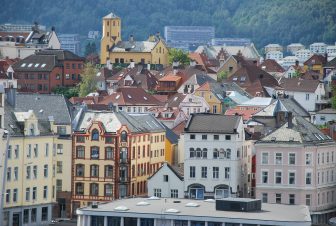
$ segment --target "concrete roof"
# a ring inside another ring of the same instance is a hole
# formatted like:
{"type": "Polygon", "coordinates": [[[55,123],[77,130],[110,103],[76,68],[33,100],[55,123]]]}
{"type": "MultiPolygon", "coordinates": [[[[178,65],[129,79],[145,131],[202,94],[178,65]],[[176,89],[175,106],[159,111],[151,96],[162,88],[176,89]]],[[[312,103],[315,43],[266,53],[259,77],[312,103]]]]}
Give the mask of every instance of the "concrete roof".
{"type": "MultiPolygon", "coordinates": [[[[228,222],[236,220],[248,220],[248,222],[259,221],[265,221],[288,222],[292,222],[294,226],[295,223],[302,222],[310,223],[311,221],[310,214],[307,206],[299,205],[293,205],[271,204],[262,203],[262,211],[248,212],[222,211],[216,210],[215,206],[216,206],[215,202],[204,200],[176,199],[170,199],[170,198],[151,200],[147,198],[131,198],[129,199],[123,199],[103,204],[98,205],[98,208],[93,209],[90,207],[86,207],[77,209],[77,214],[93,215],[98,216],[120,216],[154,218],[177,219],[189,219],[203,221],[207,218],[216,221],[228,222]],[[115,210],[115,208],[121,206],[125,206],[128,210],[125,211],[115,210]],[[195,203],[199,205],[198,207],[186,207],[187,203],[195,203]],[[176,209],[178,213],[167,213],[167,209],[176,209]],[[139,205],[140,201],[147,206],[139,205]],[[173,203],[178,200],[180,203],[173,203]]],[[[268,225],[271,222],[267,222],[268,225]]]]}

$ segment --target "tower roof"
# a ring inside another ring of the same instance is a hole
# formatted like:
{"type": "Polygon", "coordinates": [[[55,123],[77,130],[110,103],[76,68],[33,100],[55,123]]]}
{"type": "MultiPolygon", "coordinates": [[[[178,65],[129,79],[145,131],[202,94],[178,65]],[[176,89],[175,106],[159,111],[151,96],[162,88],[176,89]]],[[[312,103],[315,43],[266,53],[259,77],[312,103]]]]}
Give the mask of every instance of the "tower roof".
{"type": "Polygon", "coordinates": [[[107,15],[102,18],[104,19],[112,19],[119,18],[117,15],[111,12],[112,13],[110,13],[107,15]]]}

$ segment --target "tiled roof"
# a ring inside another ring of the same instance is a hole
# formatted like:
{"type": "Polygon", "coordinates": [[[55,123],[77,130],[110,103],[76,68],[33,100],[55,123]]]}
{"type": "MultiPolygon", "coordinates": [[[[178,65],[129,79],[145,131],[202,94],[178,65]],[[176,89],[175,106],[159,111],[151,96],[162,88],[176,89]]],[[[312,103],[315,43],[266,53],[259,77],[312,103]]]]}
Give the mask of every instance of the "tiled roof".
{"type": "Polygon", "coordinates": [[[324,109],[323,109],[315,113],[318,114],[336,114],[336,109],[328,108],[324,109]]]}
{"type": "Polygon", "coordinates": [[[13,65],[13,68],[15,72],[26,71],[34,71],[38,72],[39,71],[43,72],[52,71],[53,69],[57,64],[56,56],[52,55],[35,55],[35,54],[29,56],[18,62],[13,65]]]}
{"type": "Polygon", "coordinates": [[[331,144],[335,144],[333,140],[328,136],[322,133],[319,129],[309,122],[303,118],[299,116],[295,116],[292,120],[292,127],[288,128],[288,122],[283,125],[279,128],[274,130],[256,143],[291,143],[296,144],[298,143],[308,145],[317,145],[327,143],[331,144]]]}
{"type": "Polygon", "coordinates": [[[181,102],[185,99],[186,95],[187,94],[177,93],[175,94],[169,98],[167,102],[168,106],[169,107],[174,108],[178,108],[181,102]]]}
{"type": "Polygon", "coordinates": [[[168,162],[164,162],[164,164],[162,164],[160,168],[153,174],[149,177],[148,178],[147,180],[151,179],[152,177],[164,167],[167,166],[167,168],[173,172],[181,181],[183,181],[184,175],[184,171],[183,167],[179,167],[174,165],[170,165],[168,162]]]}
{"type": "Polygon", "coordinates": [[[326,63],[325,67],[331,67],[336,68],[336,57],[334,58],[330,61],[326,63]]]}
{"type": "Polygon", "coordinates": [[[320,65],[324,66],[327,62],[327,60],[325,56],[321,55],[314,54],[314,55],[310,57],[307,61],[304,62],[304,65],[320,65]]]}
{"type": "Polygon", "coordinates": [[[181,77],[175,75],[169,74],[159,79],[159,81],[177,81],[181,80],[181,77]]]}
{"type": "Polygon", "coordinates": [[[56,59],[60,61],[69,60],[73,61],[74,60],[84,61],[85,60],[84,58],[77,55],[68,50],[58,49],[45,49],[47,50],[42,50],[35,53],[35,55],[41,55],[45,56],[50,55],[56,56],[56,59]]]}
{"type": "Polygon", "coordinates": [[[263,70],[265,70],[267,72],[281,72],[281,73],[285,71],[275,60],[271,59],[266,59],[259,67],[263,70]]]}
{"type": "Polygon", "coordinates": [[[252,115],[256,113],[259,110],[251,109],[247,110],[245,109],[243,110],[239,108],[231,108],[233,109],[228,109],[225,113],[225,115],[232,116],[242,116],[244,121],[246,121],[252,118],[252,115]]]}
{"type": "Polygon", "coordinates": [[[315,80],[298,78],[282,78],[280,82],[281,87],[283,87],[285,91],[305,92],[309,92],[314,93],[318,86],[320,82],[319,80],[315,80]]]}
{"type": "Polygon", "coordinates": [[[228,133],[233,134],[237,133],[236,129],[238,128],[239,123],[241,119],[241,116],[232,116],[213,114],[192,114],[185,128],[185,132],[192,133],[192,132],[219,133],[228,133]]]}

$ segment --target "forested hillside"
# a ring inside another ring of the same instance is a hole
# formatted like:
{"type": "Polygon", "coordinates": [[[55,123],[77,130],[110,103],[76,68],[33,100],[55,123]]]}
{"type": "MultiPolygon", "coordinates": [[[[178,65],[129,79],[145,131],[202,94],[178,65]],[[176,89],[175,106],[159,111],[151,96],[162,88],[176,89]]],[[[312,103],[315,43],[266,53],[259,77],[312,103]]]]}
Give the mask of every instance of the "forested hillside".
{"type": "Polygon", "coordinates": [[[316,41],[322,41],[333,44],[336,40],[336,0],[330,0],[201,0],[57,0],[53,1],[45,0],[4,0],[0,17],[0,23],[31,23],[35,21],[48,26],[54,25],[59,33],[78,33],[86,35],[89,30],[101,30],[101,18],[112,11],[122,18],[123,38],[133,33],[137,39],[145,39],[150,33],[163,32],[164,25],[211,25],[216,27],[216,37],[242,37],[251,38],[259,48],[268,43],[274,43],[287,44],[293,42],[300,42],[307,44],[316,41]]]}

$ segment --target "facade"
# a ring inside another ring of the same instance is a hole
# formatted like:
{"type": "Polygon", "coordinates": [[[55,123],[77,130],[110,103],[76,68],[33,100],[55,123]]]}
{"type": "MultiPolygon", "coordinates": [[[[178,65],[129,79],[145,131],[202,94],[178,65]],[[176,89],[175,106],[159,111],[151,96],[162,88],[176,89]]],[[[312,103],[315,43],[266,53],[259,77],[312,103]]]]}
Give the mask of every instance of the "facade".
{"type": "Polygon", "coordinates": [[[79,35],[77,34],[60,34],[59,36],[58,34],[59,41],[60,39],[61,47],[62,49],[70,51],[75,54],[78,55],[80,55],[80,46],[79,35]]]}
{"type": "Polygon", "coordinates": [[[325,66],[327,62],[327,58],[325,56],[321,55],[313,54],[308,60],[304,62],[304,72],[311,71],[315,72],[319,74],[319,78],[322,79],[323,79],[324,71],[324,66],[325,66]]]}
{"type": "Polygon", "coordinates": [[[326,51],[327,45],[324,43],[314,43],[310,45],[310,51],[316,54],[322,54],[326,53],[326,51]]]}
{"type": "Polygon", "coordinates": [[[196,47],[199,45],[203,45],[210,44],[212,39],[215,37],[215,28],[211,26],[165,26],[164,29],[164,37],[167,44],[171,47],[181,46],[181,45],[186,49],[191,49],[196,47]]]}
{"type": "Polygon", "coordinates": [[[336,57],[336,44],[334,45],[328,45],[326,49],[326,52],[328,57],[328,61],[330,61],[336,57]]]}
{"type": "Polygon", "coordinates": [[[153,196],[161,198],[180,198],[178,199],[184,198],[184,189],[183,174],[181,174],[181,170],[179,167],[171,165],[166,162],[153,174],[153,175],[148,178],[148,196],[151,197],[153,196]]]}
{"type": "Polygon", "coordinates": [[[295,52],[295,56],[296,56],[300,63],[303,63],[310,58],[313,54],[311,51],[312,50],[306,49],[301,49],[295,52]]]}
{"type": "MultiPolygon", "coordinates": [[[[262,204],[261,210],[248,212],[244,211],[228,211],[220,210],[220,207],[216,207],[219,200],[207,200],[194,202],[194,200],[182,199],[178,200],[174,199],[151,197],[153,198],[136,198],[116,201],[100,205],[96,208],[88,207],[82,208],[77,210],[78,218],[78,225],[105,226],[109,225],[132,226],[139,226],[143,225],[152,226],[156,225],[193,226],[203,225],[214,226],[264,225],[267,226],[277,225],[290,226],[311,226],[311,220],[307,206],[288,206],[273,204],[262,204]]],[[[223,201],[244,203],[254,201],[249,199],[225,199],[223,201]]]]}
{"type": "Polygon", "coordinates": [[[296,65],[296,63],[299,59],[295,56],[288,56],[284,57],[281,61],[277,62],[285,69],[289,68],[291,66],[296,65]]]}
{"type": "Polygon", "coordinates": [[[71,121],[66,102],[63,96],[55,95],[36,95],[16,94],[11,91],[6,99],[11,101],[5,104],[5,125],[7,132],[6,140],[9,135],[9,146],[7,156],[7,163],[5,189],[6,193],[5,202],[4,215],[7,220],[7,225],[49,225],[52,218],[65,217],[70,217],[71,178],[66,175],[71,171],[71,121]],[[52,110],[56,108],[57,112],[52,110]]]}
{"type": "Polygon", "coordinates": [[[74,86],[81,81],[81,74],[83,69],[84,59],[66,50],[43,50],[27,57],[13,65],[14,72],[14,76],[17,80],[18,86],[18,90],[22,92],[47,93],[51,93],[54,88],[62,86],[68,87],[70,86],[74,86]]]}
{"type": "Polygon", "coordinates": [[[72,187],[73,191],[72,198],[73,210],[75,214],[76,208],[87,205],[94,202],[104,202],[120,198],[130,197],[136,195],[143,195],[147,194],[147,178],[155,172],[165,160],[165,128],[150,114],[127,114],[121,111],[112,112],[110,111],[97,111],[83,110],[77,117],[73,139],[73,165],[72,176],[73,180],[72,187]]]}
{"type": "Polygon", "coordinates": [[[0,84],[2,84],[4,88],[17,88],[17,79],[14,78],[14,71],[12,66],[8,64],[6,60],[0,60],[0,84]]]}
{"type": "Polygon", "coordinates": [[[283,52],[283,47],[281,45],[277,44],[269,44],[265,46],[265,52],[266,54],[272,51],[278,51],[283,52]]]}
{"type": "Polygon", "coordinates": [[[313,223],[327,223],[328,219],[335,215],[335,195],[336,183],[334,175],[335,167],[335,142],[329,137],[325,135],[317,128],[306,120],[299,116],[292,117],[291,113],[289,113],[287,123],[267,135],[256,143],[256,198],[262,199],[266,203],[296,204],[308,206],[311,214],[313,223]]]}
{"type": "Polygon", "coordinates": [[[216,45],[234,46],[241,46],[253,44],[252,43],[250,39],[242,38],[215,38],[211,40],[211,45],[216,45]]]}
{"type": "Polygon", "coordinates": [[[159,34],[154,36],[150,36],[147,41],[136,41],[133,35],[129,37],[129,41],[122,41],[121,34],[121,19],[113,13],[111,13],[103,17],[103,32],[101,42],[101,64],[106,64],[109,59],[112,63],[129,64],[132,62],[145,64],[168,65],[168,51],[167,47],[165,43],[161,38],[159,34]]]}
{"type": "Polygon", "coordinates": [[[278,61],[282,60],[283,58],[283,52],[279,51],[268,51],[266,54],[266,59],[272,59],[278,61]]]}
{"type": "Polygon", "coordinates": [[[209,114],[193,114],[186,125],[184,132],[182,136],[184,155],[184,188],[185,196],[191,199],[222,198],[238,195],[241,188],[240,181],[241,172],[240,161],[244,139],[244,135],[243,122],[241,116],[229,116],[209,114]]]}
{"type": "Polygon", "coordinates": [[[317,112],[316,113],[316,114],[312,116],[312,123],[315,125],[321,126],[326,125],[329,123],[335,122],[336,120],[336,110],[331,108],[325,108],[327,109],[323,109],[317,112]]]}
{"type": "MultiPolygon", "coordinates": [[[[30,32],[33,26],[35,26],[36,25],[26,24],[9,24],[5,23],[7,24],[1,24],[0,27],[0,31],[9,32],[30,32]]],[[[40,30],[46,30],[46,26],[37,24],[39,25],[37,25],[40,30]]]]}
{"type": "Polygon", "coordinates": [[[289,52],[294,55],[295,55],[297,51],[304,49],[305,49],[305,46],[300,43],[293,43],[287,46],[287,52],[289,52]]]}

